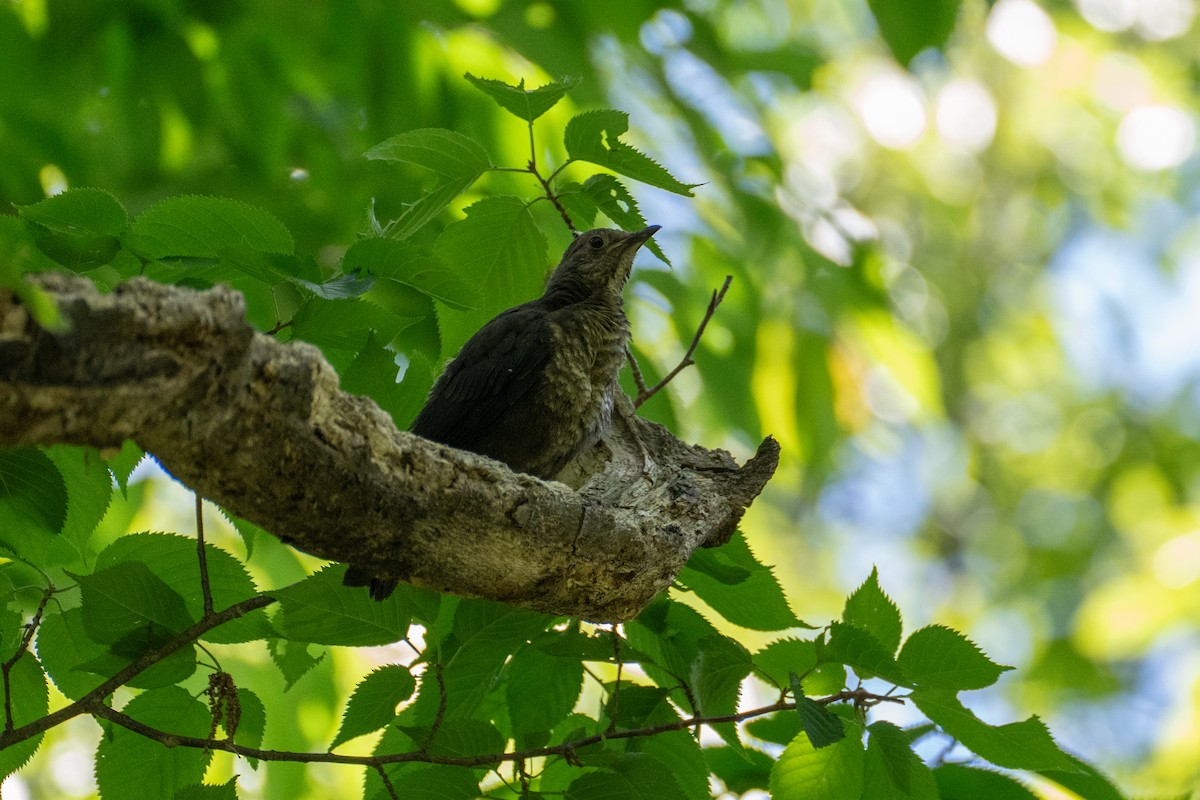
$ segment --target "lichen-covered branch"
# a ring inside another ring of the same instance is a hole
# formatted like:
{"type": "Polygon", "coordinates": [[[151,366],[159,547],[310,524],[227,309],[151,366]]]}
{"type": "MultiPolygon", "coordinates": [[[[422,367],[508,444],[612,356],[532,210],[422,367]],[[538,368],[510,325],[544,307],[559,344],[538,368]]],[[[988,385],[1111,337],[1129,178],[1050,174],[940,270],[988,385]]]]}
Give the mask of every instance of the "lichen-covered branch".
{"type": "Polygon", "coordinates": [[[775,470],[779,447],[769,437],[742,468],[726,453],[683,444],[661,427],[635,417],[628,401],[622,402],[609,437],[559,476],[572,485],[513,473],[498,462],[445,447],[400,430],[372,400],[339,391],[337,375],[315,347],[296,342],[283,344],[247,325],[241,294],[220,286],[203,292],[137,278],[104,295],[84,278],[44,273],[33,278],[58,301],[69,329],[54,333],[38,327],[16,297],[0,290],[0,446],[75,444],[112,448],[132,438],[185,484],[299,549],[332,560],[352,562],[421,586],[600,621],[628,620],[671,581],[696,547],[722,544],[775,470]]]}

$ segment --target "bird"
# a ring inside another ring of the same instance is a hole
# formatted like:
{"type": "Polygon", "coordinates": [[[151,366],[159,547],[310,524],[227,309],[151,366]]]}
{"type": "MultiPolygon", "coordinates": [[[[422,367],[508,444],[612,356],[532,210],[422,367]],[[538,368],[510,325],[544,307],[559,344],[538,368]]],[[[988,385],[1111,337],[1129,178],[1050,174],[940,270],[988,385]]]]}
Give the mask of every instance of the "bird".
{"type": "MultiPolygon", "coordinates": [[[[511,470],[550,480],[581,453],[595,445],[609,426],[630,331],[622,296],[636,253],[662,226],[652,225],[636,232],[602,228],[577,234],[547,282],[542,296],[504,311],[489,321],[467,341],[434,383],[423,406],[410,427],[410,432],[441,444],[483,455],[505,463],[511,470]]],[[[363,567],[351,565],[345,573],[344,585],[368,588],[373,599],[385,600],[397,587],[397,579],[376,577],[363,567]]]]}

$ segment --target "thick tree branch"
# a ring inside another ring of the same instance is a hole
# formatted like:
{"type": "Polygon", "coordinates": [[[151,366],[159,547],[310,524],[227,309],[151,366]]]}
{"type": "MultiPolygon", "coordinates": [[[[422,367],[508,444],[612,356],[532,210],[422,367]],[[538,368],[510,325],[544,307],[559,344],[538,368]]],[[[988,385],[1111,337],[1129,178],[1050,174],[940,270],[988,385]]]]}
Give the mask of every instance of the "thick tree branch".
{"type": "Polygon", "coordinates": [[[637,418],[623,397],[610,436],[558,477],[572,485],[515,474],[497,462],[430,442],[398,429],[374,401],[340,392],[336,374],[316,348],[303,343],[282,344],[247,325],[242,295],[223,287],[200,291],[135,279],[104,295],[83,278],[44,273],[34,277],[58,302],[69,327],[64,333],[42,330],[12,293],[0,292],[0,446],[75,444],[113,448],[132,438],[191,488],[307,552],[333,560],[354,562],[421,586],[600,621],[628,620],[671,581],[696,547],[722,544],[775,470],[779,446],[769,437],[740,469],[728,453],[684,445],[659,426],[637,418]]]}

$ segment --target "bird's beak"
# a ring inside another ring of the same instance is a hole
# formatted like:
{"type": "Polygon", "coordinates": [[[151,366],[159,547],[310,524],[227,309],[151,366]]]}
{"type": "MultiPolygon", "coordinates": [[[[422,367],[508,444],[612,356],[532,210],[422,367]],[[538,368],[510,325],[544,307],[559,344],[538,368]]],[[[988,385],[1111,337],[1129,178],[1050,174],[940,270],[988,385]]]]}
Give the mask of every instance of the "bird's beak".
{"type": "Polygon", "coordinates": [[[636,233],[631,238],[631,244],[635,244],[639,246],[643,244],[657,232],[662,227],[659,225],[651,225],[636,233]]]}

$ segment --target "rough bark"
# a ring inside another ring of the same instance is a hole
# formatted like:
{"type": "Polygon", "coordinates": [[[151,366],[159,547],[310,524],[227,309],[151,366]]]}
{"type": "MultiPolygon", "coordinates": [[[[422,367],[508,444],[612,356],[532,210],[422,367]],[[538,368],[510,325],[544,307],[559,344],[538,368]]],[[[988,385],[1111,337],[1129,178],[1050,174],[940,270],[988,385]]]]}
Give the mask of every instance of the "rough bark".
{"type": "Polygon", "coordinates": [[[223,287],[200,291],[135,279],[104,295],[83,278],[43,273],[36,281],[57,300],[69,327],[58,333],[39,328],[14,295],[0,291],[0,446],[71,444],[113,448],[132,438],[188,486],[299,549],[328,559],[357,563],[417,585],[600,621],[628,620],[671,581],[696,547],[723,544],[774,471],[779,451],[773,439],[764,440],[755,457],[739,468],[728,453],[683,444],[660,426],[637,418],[625,400],[608,437],[559,476],[572,485],[513,473],[500,463],[430,442],[401,430],[372,400],[339,391],[337,375],[314,346],[279,342],[247,325],[242,295],[223,287]]]}

